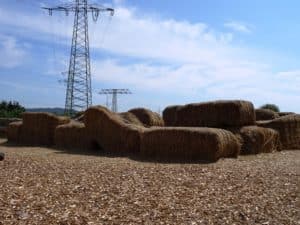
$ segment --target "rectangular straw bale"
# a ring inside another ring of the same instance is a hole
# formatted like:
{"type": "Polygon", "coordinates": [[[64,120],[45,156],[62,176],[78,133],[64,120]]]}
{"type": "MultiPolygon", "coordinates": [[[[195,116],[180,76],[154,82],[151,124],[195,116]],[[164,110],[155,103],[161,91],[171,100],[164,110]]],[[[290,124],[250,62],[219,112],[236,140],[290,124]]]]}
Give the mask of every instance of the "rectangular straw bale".
{"type": "Polygon", "coordinates": [[[70,149],[87,150],[92,148],[92,144],[90,139],[89,139],[85,125],[81,122],[71,121],[70,123],[57,126],[55,130],[54,140],[55,144],[56,147],[64,149],[70,149]]]}
{"type": "Polygon", "coordinates": [[[282,145],[282,148],[286,150],[293,149],[300,150],[300,115],[298,114],[294,114],[285,116],[272,120],[264,121],[258,121],[256,122],[257,126],[269,128],[271,128],[277,131],[278,131],[280,137],[280,141],[282,145]]]}
{"type": "Polygon", "coordinates": [[[253,105],[251,102],[245,101],[235,100],[237,101],[219,101],[200,103],[190,104],[180,107],[177,111],[177,117],[176,126],[193,127],[211,127],[220,128],[228,126],[233,126],[235,127],[255,124],[255,113],[253,105]]]}
{"type": "Polygon", "coordinates": [[[174,106],[169,106],[164,109],[163,112],[163,119],[166,127],[167,126],[176,126],[177,122],[177,112],[181,106],[179,105],[172,105],[174,106]]]}
{"type": "Polygon", "coordinates": [[[244,126],[246,127],[238,128],[234,128],[228,129],[235,134],[240,141],[241,143],[241,154],[246,155],[246,154],[250,154],[267,153],[281,150],[281,146],[280,142],[279,133],[273,129],[260,127],[256,126],[244,126]]]}
{"type": "Polygon", "coordinates": [[[262,120],[271,120],[279,117],[279,114],[271,110],[267,109],[257,109],[255,110],[256,118],[257,121],[262,120]]]}
{"type": "Polygon", "coordinates": [[[13,122],[8,125],[7,130],[7,138],[9,142],[15,143],[19,143],[21,134],[22,127],[23,125],[22,121],[16,121],[18,122],[13,122]]]}
{"type": "Polygon", "coordinates": [[[65,124],[70,122],[70,119],[66,117],[61,117],[48,113],[29,113],[27,112],[22,114],[23,122],[23,124],[21,136],[22,136],[21,141],[23,144],[30,145],[53,145],[54,143],[54,132],[56,127],[60,125],[65,124]]]}
{"type": "Polygon", "coordinates": [[[159,114],[148,109],[142,108],[135,108],[128,111],[129,112],[135,115],[144,125],[146,127],[159,126],[157,127],[164,126],[164,122],[162,118],[159,114]]]}
{"type": "Polygon", "coordinates": [[[147,157],[161,159],[190,159],[212,161],[216,161],[220,158],[225,157],[237,157],[240,151],[240,144],[235,135],[228,131],[220,129],[210,128],[165,127],[163,128],[151,128],[143,132],[141,142],[141,152],[142,156],[147,157]]]}
{"type": "Polygon", "coordinates": [[[105,108],[105,107],[97,106],[99,107],[92,107],[87,110],[85,114],[85,124],[89,137],[99,145],[104,151],[118,153],[139,152],[140,148],[140,135],[143,130],[142,127],[124,123],[121,117],[105,108]]]}

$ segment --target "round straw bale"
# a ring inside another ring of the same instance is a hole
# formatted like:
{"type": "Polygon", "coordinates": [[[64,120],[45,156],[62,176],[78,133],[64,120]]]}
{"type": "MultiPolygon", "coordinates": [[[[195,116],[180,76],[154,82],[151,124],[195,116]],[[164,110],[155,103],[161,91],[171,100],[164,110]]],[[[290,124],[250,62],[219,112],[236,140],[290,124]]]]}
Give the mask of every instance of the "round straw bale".
{"type": "Polygon", "coordinates": [[[55,144],[56,147],[66,149],[79,149],[84,150],[91,149],[92,147],[92,143],[88,136],[85,125],[83,123],[75,121],[71,121],[70,123],[62,125],[57,126],[55,130],[54,140],[55,144]]]}
{"type": "Polygon", "coordinates": [[[139,126],[144,126],[143,124],[133,113],[129,112],[125,112],[117,114],[122,118],[125,123],[130,124],[136,125],[139,126]]]}
{"type": "Polygon", "coordinates": [[[279,151],[281,150],[281,146],[278,132],[272,129],[254,126],[244,126],[246,127],[238,128],[234,128],[228,129],[235,134],[240,141],[242,146],[241,147],[241,154],[254,154],[263,153],[261,152],[267,153],[275,151],[279,151]]]}
{"type": "Polygon", "coordinates": [[[8,125],[7,130],[7,138],[9,142],[18,143],[19,143],[21,134],[22,127],[23,125],[22,121],[17,121],[19,122],[13,122],[8,125]]]}
{"type": "Polygon", "coordinates": [[[193,127],[211,127],[220,128],[228,126],[239,127],[237,126],[251,125],[255,124],[255,113],[253,105],[251,102],[245,101],[235,100],[237,101],[231,100],[233,101],[219,101],[209,102],[190,104],[178,108],[177,113],[177,122],[176,126],[193,127]]]}
{"type": "Polygon", "coordinates": [[[225,130],[212,128],[198,128],[176,127],[163,127],[157,128],[146,129],[142,135],[141,144],[141,156],[159,159],[188,159],[197,160],[216,161],[222,157],[237,157],[240,150],[240,144],[236,137],[230,132],[225,130]]]}
{"type": "Polygon", "coordinates": [[[172,105],[174,106],[169,106],[164,109],[163,112],[163,119],[166,127],[167,126],[176,126],[177,122],[177,113],[178,109],[182,106],[178,105],[172,105]]]}
{"type": "Polygon", "coordinates": [[[122,153],[135,152],[139,152],[140,148],[140,136],[143,129],[142,127],[131,124],[125,124],[121,117],[114,113],[103,107],[97,106],[99,107],[92,107],[87,110],[85,114],[85,123],[89,137],[99,145],[103,150],[109,152],[122,153]]]}
{"type": "Polygon", "coordinates": [[[256,119],[257,121],[262,120],[271,120],[279,117],[278,113],[275,112],[271,110],[267,109],[256,109],[255,112],[256,115],[256,119]]]}
{"type": "Polygon", "coordinates": [[[164,122],[160,115],[159,114],[148,109],[142,108],[135,108],[128,111],[129,112],[133,114],[143,123],[145,127],[158,126],[164,126],[164,122]]]}
{"type": "Polygon", "coordinates": [[[291,115],[284,116],[274,119],[275,120],[263,121],[258,121],[256,122],[257,126],[269,128],[271,128],[277,131],[278,131],[280,137],[280,141],[282,145],[282,148],[286,150],[290,149],[294,149],[299,150],[300,148],[300,115],[298,114],[293,114],[291,115]]]}

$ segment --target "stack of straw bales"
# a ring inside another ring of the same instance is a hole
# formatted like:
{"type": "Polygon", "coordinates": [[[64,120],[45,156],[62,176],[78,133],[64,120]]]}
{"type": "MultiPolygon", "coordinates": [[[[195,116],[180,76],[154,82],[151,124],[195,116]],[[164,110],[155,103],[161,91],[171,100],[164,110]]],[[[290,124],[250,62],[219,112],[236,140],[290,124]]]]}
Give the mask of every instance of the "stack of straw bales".
{"type": "Polygon", "coordinates": [[[289,115],[278,118],[273,120],[265,121],[258,121],[257,124],[259,126],[273,129],[279,132],[280,137],[280,141],[283,149],[300,149],[300,115],[298,114],[291,114],[293,115],[289,115]]]}
{"type": "Polygon", "coordinates": [[[254,126],[244,126],[246,127],[238,128],[230,128],[229,130],[234,133],[239,140],[241,144],[241,154],[245,155],[249,154],[268,153],[281,150],[281,146],[278,132],[272,129],[254,126]]]}
{"type": "Polygon", "coordinates": [[[139,152],[140,148],[140,136],[143,129],[142,127],[130,124],[126,124],[121,117],[105,108],[105,107],[97,106],[99,107],[92,107],[87,110],[85,114],[85,123],[87,130],[88,136],[100,146],[104,151],[118,153],[139,152]]]}
{"type": "Polygon", "coordinates": [[[279,116],[271,111],[266,110],[254,110],[252,102],[236,100],[238,101],[218,101],[184,105],[185,106],[168,106],[163,112],[163,117],[166,125],[169,126],[198,127],[222,128],[230,131],[234,133],[238,139],[241,145],[241,154],[254,154],[262,152],[272,152],[280,149],[280,145],[278,139],[278,133],[274,130],[262,128],[255,126],[254,127],[257,114],[259,119],[274,118],[279,116]]]}
{"type": "Polygon", "coordinates": [[[171,105],[173,106],[169,106],[164,109],[163,114],[163,119],[166,127],[167,126],[176,126],[177,122],[177,112],[180,108],[182,106],[178,105],[171,105]]]}
{"type": "Polygon", "coordinates": [[[144,126],[143,124],[133,113],[129,112],[125,112],[117,114],[122,118],[122,119],[125,123],[130,124],[136,125],[139,126],[144,126]]]}
{"type": "Polygon", "coordinates": [[[69,123],[69,118],[63,117],[59,117],[49,113],[29,113],[27,112],[22,114],[23,122],[15,123],[10,124],[7,131],[9,140],[17,142],[28,145],[45,145],[49,146],[54,144],[54,134],[55,128],[59,125],[69,123]]]}
{"type": "Polygon", "coordinates": [[[93,148],[92,143],[87,134],[87,132],[86,128],[84,124],[76,121],[71,121],[70,123],[57,126],[55,130],[54,140],[55,144],[56,147],[64,149],[76,149],[80,150],[84,149],[84,150],[93,148]]]}
{"type": "Polygon", "coordinates": [[[141,154],[145,157],[149,157],[159,159],[188,159],[197,160],[216,161],[222,157],[237,157],[240,150],[240,144],[236,137],[230,132],[225,130],[212,128],[198,128],[176,127],[157,127],[148,129],[142,134],[141,147],[141,154]]]}
{"type": "Polygon", "coordinates": [[[135,108],[128,111],[133,114],[143,123],[145,127],[160,126],[164,126],[164,122],[160,115],[157,113],[147,109],[143,108],[135,108]]]}
{"type": "Polygon", "coordinates": [[[278,113],[275,112],[271,110],[267,109],[256,109],[255,112],[256,116],[256,120],[258,121],[263,120],[271,120],[279,117],[278,113]]]}
{"type": "Polygon", "coordinates": [[[179,107],[174,107],[172,113],[168,107],[164,113],[164,119],[174,126],[193,127],[213,127],[217,128],[228,127],[239,127],[249,125],[253,125],[255,122],[255,113],[253,105],[251,102],[245,101],[235,100],[237,101],[219,101],[200,103],[193,104],[189,104],[179,107]]]}

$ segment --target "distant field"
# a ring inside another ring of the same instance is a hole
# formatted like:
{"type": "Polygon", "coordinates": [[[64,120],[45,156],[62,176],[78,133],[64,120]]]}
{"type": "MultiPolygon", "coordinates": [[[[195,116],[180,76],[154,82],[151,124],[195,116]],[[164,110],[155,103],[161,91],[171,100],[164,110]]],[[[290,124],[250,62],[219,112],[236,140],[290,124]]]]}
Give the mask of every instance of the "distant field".
{"type": "Polygon", "coordinates": [[[0,224],[148,224],[248,224],[291,225],[300,224],[299,203],[300,167],[300,151],[286,151],[274,153],[248,156],[241,156],[237,159],[223,159],[211,164],[171,164],[144,162],[136,161],[128,158],[108,157],[93,155],[73,154],[47,148],[39,148],[5,146],[5,139],[0,139],[0,151],[6,154],[5,161],[0,162],[0,224]]]}

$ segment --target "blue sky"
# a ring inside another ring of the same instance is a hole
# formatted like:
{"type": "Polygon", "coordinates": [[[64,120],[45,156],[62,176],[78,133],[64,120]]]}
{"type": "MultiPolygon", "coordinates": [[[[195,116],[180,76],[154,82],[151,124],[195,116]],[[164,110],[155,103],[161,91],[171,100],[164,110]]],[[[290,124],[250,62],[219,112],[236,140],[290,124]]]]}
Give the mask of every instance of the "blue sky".
{"type": "MultiPolygon", "coordinates": [[[[111,21],[108,16],[104,16],[95,24],[90,20],[90,36],[92,72],[93,104],[105,104],[106,98],[96,93],[103,88],[130,88],[134,95],[119,96],[119,109],[124,111],[132,107],[143,106],[156,111],[161,110],[168,105],[223,99],[243,99],[252,101],[257,107],[265,103],[275,103],[284,111],[300,111],[300,66],[299,62],[300,50],[297,46],[300,35],[300,16],[296,11],[300,6],[300,2],[295,0],[286,1],[256,0],[247,1],[221,0],[184,1],[172,0],[117,0],[104,3],[112,6],[117,10],[111,21]]],[[[44,5],[59,5],[63,0],[26,0],[0,0],[0,86],[1,90],[0,100],[16,100],[27,107],[63,107],[65,99],[65,86],[63,82],[58,82],[65,78],[61,73],[67,70],[71,38],[72,15],[66,18],[64,14],[56,13],[50,17],[39,8],[44,5]]]]}

